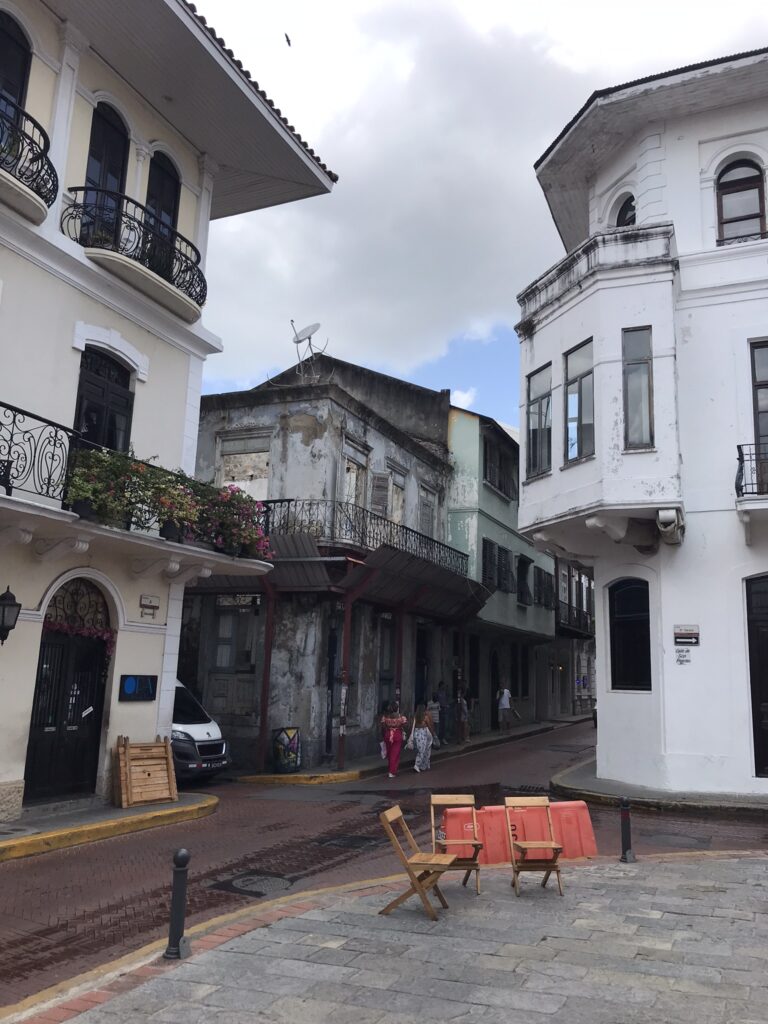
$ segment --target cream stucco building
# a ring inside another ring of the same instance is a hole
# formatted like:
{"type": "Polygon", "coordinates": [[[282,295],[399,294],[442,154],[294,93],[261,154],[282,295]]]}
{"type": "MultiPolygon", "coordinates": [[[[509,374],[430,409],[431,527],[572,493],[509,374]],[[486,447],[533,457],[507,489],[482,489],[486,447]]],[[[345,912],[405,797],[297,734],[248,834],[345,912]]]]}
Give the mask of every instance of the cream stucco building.
{"type": "Polygon", "coordinates": [[[0,589],[10,588],[22,606],[18,623],[0,650],[0,819],[19,816],[24,802],[108,792],[110,752],[119,733],[140,741],[169,732],[184,584],[217,573],[252,576],[269,571],[263,562],[222,553],[200,539],[183,545],[159,536],[157,522],[142,521],[137,512],[109,525],[81,517],[69,500],[74,456],[93,446],[125,454],[122,460],[193,472],[203,361],[222,347],[199,319],[206,296],[205,258],[209,220],[329,192],[335,179],[193,9],[181,0],[90,1],[86,0],[0,0],[0,554],[0,589]]]}

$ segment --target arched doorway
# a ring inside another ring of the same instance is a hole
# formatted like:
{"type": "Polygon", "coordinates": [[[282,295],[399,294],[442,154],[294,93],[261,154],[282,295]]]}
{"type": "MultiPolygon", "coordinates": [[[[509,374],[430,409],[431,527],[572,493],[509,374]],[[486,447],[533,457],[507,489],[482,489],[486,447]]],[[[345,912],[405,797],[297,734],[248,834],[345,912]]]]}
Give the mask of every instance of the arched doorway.
{"type": "Polygon", "coordinates": [[[85,578],[76,578],[67,582],[54,594],[45,613],[28,743],[25,773],[25,801],[30,802],[93,793],[95,788],[102,720],[106,675],[114,642],[106,601],[100,589],[85,578]]]}

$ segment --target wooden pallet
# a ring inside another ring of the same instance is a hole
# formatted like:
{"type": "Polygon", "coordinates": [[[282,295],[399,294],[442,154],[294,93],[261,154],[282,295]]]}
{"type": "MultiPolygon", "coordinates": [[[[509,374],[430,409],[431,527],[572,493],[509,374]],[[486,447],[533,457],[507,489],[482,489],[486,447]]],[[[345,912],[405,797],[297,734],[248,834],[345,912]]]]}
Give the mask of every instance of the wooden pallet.
{"type": "Polygon", "coordinates": [[[113,774],[113,800],[115,805],[123,808],[143,804],[178,800],[178,795],[170,739],[157,736],[155,743],[131,743],[128,737],[118,736],[114,753],[113,774]]]}

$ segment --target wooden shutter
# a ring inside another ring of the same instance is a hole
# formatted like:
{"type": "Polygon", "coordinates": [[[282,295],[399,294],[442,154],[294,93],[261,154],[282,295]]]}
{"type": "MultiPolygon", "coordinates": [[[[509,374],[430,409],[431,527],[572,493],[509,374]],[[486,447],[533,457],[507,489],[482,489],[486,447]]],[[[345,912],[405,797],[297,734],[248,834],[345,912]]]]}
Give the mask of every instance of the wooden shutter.
{"type": "Polygon", "coordinates": [[[372,479],[371,502],[370,508],[373,513],[386,518],[389,510],[389,474],[374,473],[372,479]]]}
{"type": "Polygon", "coordinates": [[[510,558],[510,553],[506,548],[498,547],[497,558],[497,585],[499,590],[503,592],[509,592],[510,586],[509,576],[510,558]]]}
{"type": "Polygon", "coordinates": [[[482,581],[483,585],[492,590],[496,588],[497,584],[497,545],[492,541],[484,538],[482,542],[482,581]]]}
{"type": "Polygon", "coordinates": [[[434,511],[435,507],[434,500],[434,496],[427,492],[422,491],[420,495],[419,504],[419,530],[421,533],[431,537],[434,532],[434,511]]]}

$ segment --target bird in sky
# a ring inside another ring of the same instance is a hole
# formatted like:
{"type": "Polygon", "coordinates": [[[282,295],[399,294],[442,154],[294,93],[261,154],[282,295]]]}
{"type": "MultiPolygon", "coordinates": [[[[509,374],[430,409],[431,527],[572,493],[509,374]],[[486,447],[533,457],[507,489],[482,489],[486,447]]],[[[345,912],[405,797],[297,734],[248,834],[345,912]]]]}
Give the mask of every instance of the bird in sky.
{"type": "Polygon", "coordinates": [[[291,46],[291,40],[288,34],[284,32],[286,42],[289,47],[291,46]]]}

